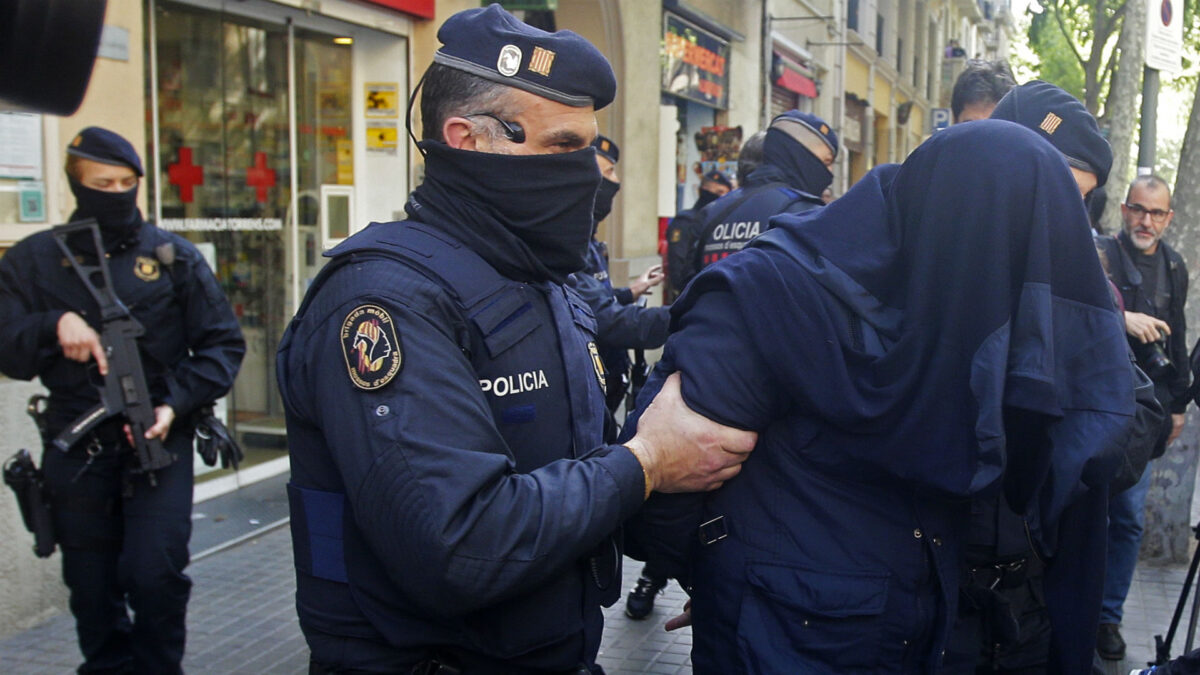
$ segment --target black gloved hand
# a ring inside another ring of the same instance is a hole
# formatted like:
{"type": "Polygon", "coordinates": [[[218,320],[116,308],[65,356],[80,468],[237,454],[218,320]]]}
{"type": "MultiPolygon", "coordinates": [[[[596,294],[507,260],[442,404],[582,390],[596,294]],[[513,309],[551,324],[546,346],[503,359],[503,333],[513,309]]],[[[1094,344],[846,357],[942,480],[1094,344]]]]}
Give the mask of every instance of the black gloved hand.
{"type": "Polygon", "coordinates": [[[205,464],[209,466],[215,466],[219,456],[222,469],[232,468],[236,470],[245,455],[234,439],[225,425],[214,415],[211,407],[206,407],[199,412],[195,429],[196,443],[197,450],[205,464]]]}

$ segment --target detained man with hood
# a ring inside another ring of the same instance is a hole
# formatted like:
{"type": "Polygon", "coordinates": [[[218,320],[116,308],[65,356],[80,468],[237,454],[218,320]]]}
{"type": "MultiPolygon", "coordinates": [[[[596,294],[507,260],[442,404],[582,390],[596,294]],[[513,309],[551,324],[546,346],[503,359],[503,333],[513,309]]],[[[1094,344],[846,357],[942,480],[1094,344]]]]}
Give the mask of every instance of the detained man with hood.
{"type": "Polygon", "coordinates": [[[832,183],[833,175],[831,169],[838,153],[838,137],[825,121],[814,115],[793,110],[776,117],[769,126],[764,139],[762,163],[747,176],[746,184],[705,207],[701,214],[695,265],[698,270],[725,258],[741,249],[750,241],[768,228],[770,217],[786,213],[801,213],[825,205],[820,195],[832,183]]]}
{"type": "MultiPolygon", "coordinates": [[[[1037,511],[1036,543],[1053,545],[1064,511],[1088,490],[1105,489],[1121,457],[1114,447],[1132,419],[1135,403],[1123,332],[1094,249],[1078,186],[1060,152],[1029,129],[988,119],[943,130],[915,150],[903,164],[878,166],[840,198],[822,209],[774,218],[771,228],[734,256],[703,271],[672,307],[672,335],[638,406],[650,412],[657,383],[679,377],[686,405],[709,419],[761,434],[741,473],[712,495],[658,495],[626,529],[631,554],[669,558],[692,587],[693,662],[696,673],[750,672],[925,673],[939,670],[957,606],[963,553],[974,496],[1002,489],[1017,512],[1037,511]]],[[[1090,646],[1072,645],[1057,672],[1088,672],[1090,646]]]]}

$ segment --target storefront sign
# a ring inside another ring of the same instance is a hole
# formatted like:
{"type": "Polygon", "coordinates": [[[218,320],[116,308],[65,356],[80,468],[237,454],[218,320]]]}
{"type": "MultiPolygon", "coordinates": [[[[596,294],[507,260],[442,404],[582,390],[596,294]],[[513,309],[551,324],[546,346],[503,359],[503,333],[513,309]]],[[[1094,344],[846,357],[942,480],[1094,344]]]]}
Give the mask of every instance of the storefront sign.
{"type": "Polygon", "coordinates": [[[0,178],[31,179],[40,180],[43,176],[43,159],[42,148],[41,115],[29,113],[3,112],[0,116],[0,178]]]}
{"type": "Polygon", "coordinates": [[[398,147],[398,123],[393,121],[368,121],[367,126],[367,152],[376,153],[395,155],[398,147]]]}
{"type": "Polygon", "coordinates": [[[1182,68],[1183,28],[1183,16],[1184,4],[1183,0],[1147,0],[1146,29],[1146,42],[1145,63],[1147,67],[1171,73],[1178,73],[1182,68]]]}
{"type": "Polygon", "coordinates": [[[728,89],[729,79],[727,66],[730,53],[728,42],[669,12],[664,14],[664,25],[662,87],[667,93],[722,109],[728,108],[728,89]]]}
{"type": "Polygon", "coordinates": [[[399,85],[395,82],[367,82],[365,86],[365,115],[369,118],[396,118],[399,114],[399,100],[398,95],[399,85]]]}
{"type": "Polygon", "coordinates": [[[166,218],[157,224],[163,230],[181,232],[218,231],[276,231],[282,229],[283,221],[278,218],[166,218]]]}

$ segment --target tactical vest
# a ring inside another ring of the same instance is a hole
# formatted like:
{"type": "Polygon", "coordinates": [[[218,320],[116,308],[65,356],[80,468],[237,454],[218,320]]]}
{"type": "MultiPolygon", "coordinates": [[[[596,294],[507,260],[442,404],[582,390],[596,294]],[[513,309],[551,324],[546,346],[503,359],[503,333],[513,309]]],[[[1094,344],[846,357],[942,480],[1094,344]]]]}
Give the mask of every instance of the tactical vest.
{"type": "MultiPolygon", "coordinates": [[[[585,302],[571,289],[552,283],[525,284],[504,277],[471,250],[443,232],[417,221],[374,224],[326,254],[333,258],[315,279],[295,319],[301,320],[318,291],[337,270],[352,260],[388,259],[414,270],[445,290],[459,310],[469,331],[459,346],[471,362],[499,430],[515,457],[518,472],[527,472],[564,457],[580,458],[601,444],[605,411],[602,368],[595,347],[595,322],[585,302]],[[555,373],[542,373],[528,364],[547,362],[546,354],[561,354],[555,373]],[[547,376],[566,383],[566,393],[543,386],[547,376]],[[535,404],[512,405],[514,395],[533,393],[535,404]],[[554,330],[534,330],[547,324],[554,330]]],[[[311,481],[294,470],[289,492],[300,607],[328,604],[363,614],[390,644],[456,645],[500,658],[514,657],[530,650],[529,640],[561,630],[561,626],[544,625],[554,615],[540,610],[553,599],[585,607],[614,602],[620,593],[619,550],[614,541],[605,541],[594,558],[579,561],[577,575],[568,571],[547,581],[542,587],[448,624],[429,620],[400,594],[356,527],[344,494],[314,489],[311,481]]],[[[314,452],[291,443],[291,452],[314,452]]],[[[347,634],[356,634],[355,626],[337,628],[347,634]]],[[[289,330],[280,349],[287,350],[291,334],[289,330]]]]}
{"type": "Polygon", "coordinates": [[[824,204],[817,198],[779,183],[767,183],[727,195],[706,208],[704,215],[707,219],[698,240],[696,269],[702,269],[740,250],[753,239],[770,227],[769,222],[772,217],[785,213],[798,213],[819,207],[824,204]]]}

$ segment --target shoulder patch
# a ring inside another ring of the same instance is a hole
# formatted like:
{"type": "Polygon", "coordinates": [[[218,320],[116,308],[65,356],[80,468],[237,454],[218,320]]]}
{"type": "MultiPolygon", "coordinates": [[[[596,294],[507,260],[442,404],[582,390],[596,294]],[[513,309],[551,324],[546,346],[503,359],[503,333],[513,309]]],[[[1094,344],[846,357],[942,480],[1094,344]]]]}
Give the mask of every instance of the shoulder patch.
{"type": "Polygon", "coordinates": [[[600,385],[601,389],[607,393],[608,389],[607,384],[606,370],[602,359],[598,351],[595,341],[588,341],[588,349],[591,356],[596,376],[600,385]]]}
{"type": "Polygon", "coordinates": [[[401,345],[391,315],[383,308],[370,303],[354,308],[344,319],[340,333],[340,339],[350,379],[355,386],[368,391],[382,388],[393,380],[400,370],[403,362],[401,345]]]}
{"type": "Polygon", "coordinates": [[[138,256],[135,261],[134,272],[136,277],[146,282],[152,282],[158,280],[161,274],[158,260],[144,256],[138,256]]]}

